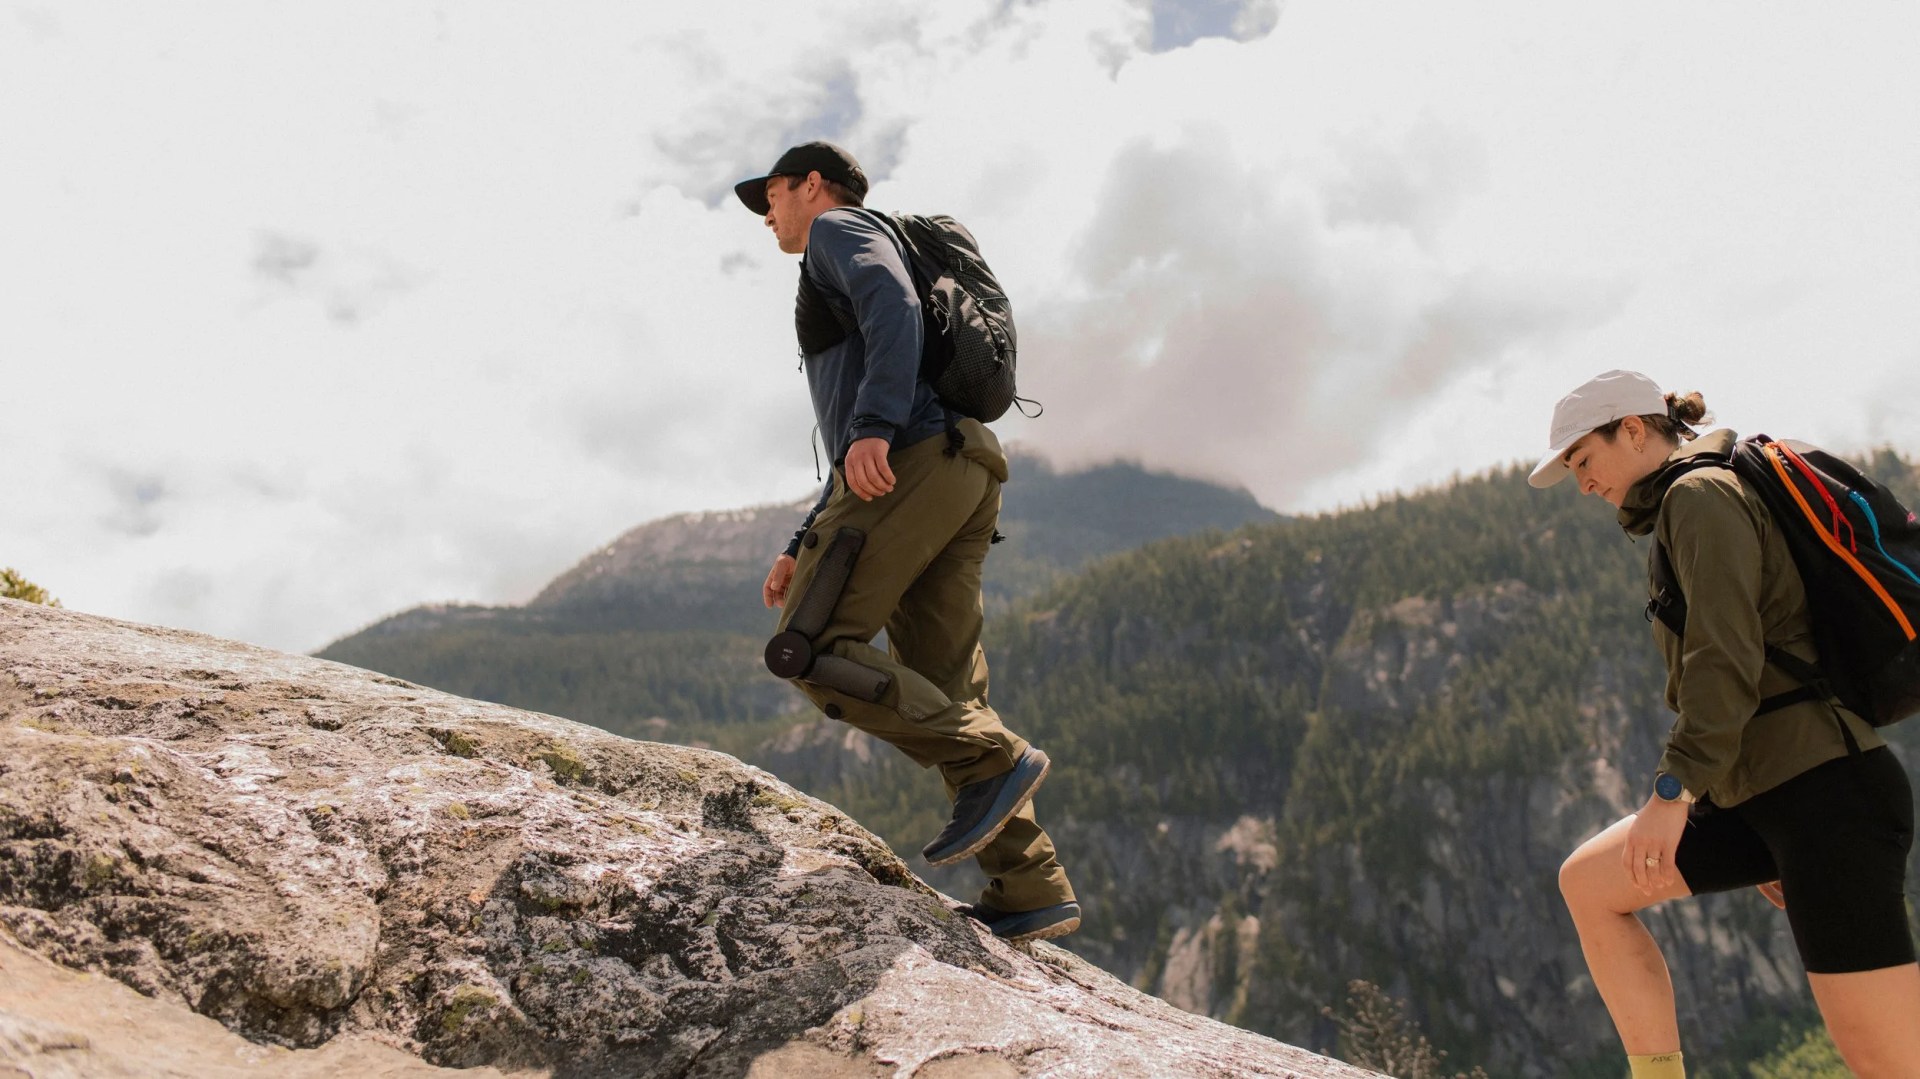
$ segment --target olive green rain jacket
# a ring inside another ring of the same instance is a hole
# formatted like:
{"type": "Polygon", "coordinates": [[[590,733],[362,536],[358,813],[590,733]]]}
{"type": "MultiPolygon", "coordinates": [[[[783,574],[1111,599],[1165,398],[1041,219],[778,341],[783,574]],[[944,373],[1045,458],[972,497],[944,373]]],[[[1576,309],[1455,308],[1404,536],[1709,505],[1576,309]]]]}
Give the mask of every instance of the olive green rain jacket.
{"type": "Polygon", "coordinates": [[[1720,429],[1683,444],[1660,469],[1631,488],[1618,514],[1619,523],[1633,537],[1655,534],[1668,550],[1671,566],[1689,607],[1684,642],[1655,620],[1652,631],[1669,669],[1665,700],[1677,715],[1659,768],[1679,778],[1687,790],[1723,806],[1733,806],[1825,762],[1848,754],[1842,723],[1863,751],[1885,744],[1868,722],[1828,701],[1806,701],[1755,716],[1760,699],[1797,688],[1800,683],[1765,661],[1765,643],[1772,643],[1801,658],[1817,662],[1804,587],[1785,542],[1763,502],[1728,468],[1704,466],[1673,479],[1668,475],[1679,462],[1700,453],[1730,453],[1737,435],[1720,429]]]}

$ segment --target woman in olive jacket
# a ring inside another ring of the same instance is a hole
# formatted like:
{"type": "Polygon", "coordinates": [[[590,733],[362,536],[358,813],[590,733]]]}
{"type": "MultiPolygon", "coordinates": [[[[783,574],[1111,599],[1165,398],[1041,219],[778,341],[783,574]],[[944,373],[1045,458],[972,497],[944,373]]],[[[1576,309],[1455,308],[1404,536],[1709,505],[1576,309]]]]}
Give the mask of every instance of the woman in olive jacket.
{"type": "Polygon", "coordinates": [[[1730,452],[1736,436],[1725,429],[1697,437],[1689,425],[1706,419],[1702,399],[1665,394],[1643,374],[1613,370],[1597,377],[1564,398],[1555,411],[1549,451],[1529,479],[1540,488],[1573,475],[1582,493],[1596,495],[1617,507],[1619,524],[1633,537],[1654,535],[1665,548],[1688,605],[1685,642],[1655,621],[1654,633],[1668,668],[1666,700],[1677,716],[1643,808],[1583,843],[1561,868],[1560,883],[1592,976],[1625,1047],[1635,1079],[1684,1077],[1673,991],[1663,956],[1634,912],[1671,899],[1756,885],[1786,913],[1817,1004],[1839,1051],[1855,1074],[1870,1077],[1920,1077],[1920,974],[1908,921],[1903,881],[1914,821],[1911,790],[1903,768],[1871,726],[1833,701],[1804,701],[1756,715],[1760,700],[1799,686],[1764,658],[1768,641],[1806,660],[1815,661],[1805,590],[1782,537],[1760,499],[1728,467],[1686,467],[1694,454],[1730,452]]]}

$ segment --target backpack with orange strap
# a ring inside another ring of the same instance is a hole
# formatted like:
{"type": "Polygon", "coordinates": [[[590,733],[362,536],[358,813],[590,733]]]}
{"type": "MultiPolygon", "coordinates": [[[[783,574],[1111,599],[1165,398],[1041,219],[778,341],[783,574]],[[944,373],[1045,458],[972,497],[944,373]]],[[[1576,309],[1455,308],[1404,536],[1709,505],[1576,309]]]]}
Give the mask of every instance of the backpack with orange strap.
{"type": "MultiPolygon", "coordinates": [[[[1728,467],[1762,500],[1784,537],[1805,586],[1819,664],[1811,664],[1768,643],[1767,660],[1802,683],[1800,688],[1762,700],[1757,715],[1803,700],[1834,699],[1878,728],[1920,712],[1920,521],[1887,490],[1838,457],[1803,444],[1790,444],[1759,435],[1737,441],[1729,455],[1703,453],[1691,458],[1673,476],[1706,466],[1728,467]]],[[[1646,612],[1684,639],[1687,606],[1663,546],[1656,541],[1650,555],[1652,597],[1646,612]]]]}

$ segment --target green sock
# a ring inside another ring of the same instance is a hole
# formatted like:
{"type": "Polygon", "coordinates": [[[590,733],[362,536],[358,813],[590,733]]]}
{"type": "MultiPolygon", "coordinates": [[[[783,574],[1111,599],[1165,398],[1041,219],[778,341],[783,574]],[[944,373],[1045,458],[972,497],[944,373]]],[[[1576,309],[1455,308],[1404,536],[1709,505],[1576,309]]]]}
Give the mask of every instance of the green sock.
{"type": "Polygon", "coordinates": [[[1631,1079],[1685,1079],[1686,1074],[1681,1051],[1644,1055],[1629,1055],[1628,1060],[1631,1071],[1631,1079]]]}

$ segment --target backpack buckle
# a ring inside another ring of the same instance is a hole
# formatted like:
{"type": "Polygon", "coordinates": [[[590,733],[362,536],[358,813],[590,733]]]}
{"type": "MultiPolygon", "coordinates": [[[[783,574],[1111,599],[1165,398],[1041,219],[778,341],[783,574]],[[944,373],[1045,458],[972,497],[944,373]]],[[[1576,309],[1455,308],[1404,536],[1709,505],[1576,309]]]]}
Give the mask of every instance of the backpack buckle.
{"type": "Polygon", "coordinates": [[[1646,621],[1653,622],[1659,617],[1660,613],[1672,606],[1673,602],[1670,590],[1663,586],[1659,591],[1650,597],[1645,607],[1644,614],[1646,621]]]}

